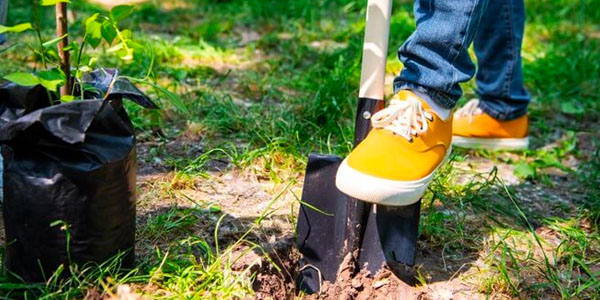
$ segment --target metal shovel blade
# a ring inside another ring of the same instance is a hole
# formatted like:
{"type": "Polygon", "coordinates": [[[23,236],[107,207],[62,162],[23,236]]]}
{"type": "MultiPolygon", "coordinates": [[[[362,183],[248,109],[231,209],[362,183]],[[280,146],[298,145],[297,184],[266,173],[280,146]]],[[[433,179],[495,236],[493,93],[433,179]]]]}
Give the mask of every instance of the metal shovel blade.
{"type": "Polygon", "coordinates": [[[319,292],[323,281],[335,282],[338,270],[343,258],[342,250],[345,234],[345,225],[347,213],[346,205],[347,201],[347,196],[341,193],[334,184],[338,167],[342,161],[341,157],[330,155],[310,154],[308,160],[300,210],[297,222],[297,247],[302,255],[300,263],[300,270],[297,282],[299,289],[309,294],[319,292]]]}
{"type": "Polygon", "coordinates": [[[408,206],[391,206],[373,205],[369,212],[369,214],[359,256],[359,262],[362,268],[367,268],[374,276],[385,264],[391,269],[394,274],[409,284],[414,281],[414,277],[409,267],[414,265],[416,252],[421,200],[408,206]]]}

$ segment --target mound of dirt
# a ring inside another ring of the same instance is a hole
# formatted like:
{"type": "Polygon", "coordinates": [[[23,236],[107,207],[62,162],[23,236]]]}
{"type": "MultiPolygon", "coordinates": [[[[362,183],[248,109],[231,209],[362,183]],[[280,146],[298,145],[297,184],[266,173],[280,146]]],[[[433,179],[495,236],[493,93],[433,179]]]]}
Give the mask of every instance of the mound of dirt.
{"type": "Polygon", "coordinates": [[[296,291],[294,279],[297,275],[297,269],[299,254],[295,249],[292,238],[284,238],[265,248],[269,259],[263,258],[255,272],[256,276],[254,281],[253,286],[255,292],[254,299],[269,299],[280,300],[295,299],[296,291]]]}
{"type": "MultiPolygon", "coordinates": [[[[302,299],[316,300],[325,299],[348,300],[361,300],[374,299],[378,300],[389,299],[422,299],[421,295],[412,287],[398,278],[390,269],[385,268],[373,276],[365,269],[355,274],[352,264],[346,261],[342,264],[348,266],[341,269],[337,282],[323,282],[321,293],[306,296],[302,299]]],[[[254,282],[255,299],[274,299],[279,300],[294,299],[298,293],[294,280],[298,274],[297,270],[299,255],[289,240],[287,243],[282,243],[270,251],[271,262],[263,261],[256,271],[256,278],[254,282]]]]}
{"type": "Polygon", "coordinates": [[[373,276],[367,270],[363,270],[354,276],[342,275],[336,283],[325,282],[323,286],[320,294],[311,295],[306,299],[321,299],[358,300],[377,299],[375,300],[394,299],[417,299],[418,295],[415,294],[412,288],[400,280],[389,270],[385,269],[373,276]]]}

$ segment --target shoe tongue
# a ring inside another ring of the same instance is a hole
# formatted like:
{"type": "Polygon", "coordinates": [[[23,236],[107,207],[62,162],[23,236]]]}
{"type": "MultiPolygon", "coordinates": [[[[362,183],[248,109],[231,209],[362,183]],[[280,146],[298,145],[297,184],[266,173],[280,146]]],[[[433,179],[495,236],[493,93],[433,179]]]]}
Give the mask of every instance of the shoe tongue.
{"type": "Polygon", "coordinates": [[[413,92],[409,90],[401,90],[395,95],[394,95],[393,99],[396,99],[401,101],[405,101],[409,99],[413,98],[419,101],[422,105],[425,110],[432,110],[429,104],[413,92]]]}
{"type": "Polygon", "coordinates": [[[447,121],[452,114],[452,110],[444,108],[438,105],[430,98],[426,94],[416,93],[410,90],[400,90],[393,98],[402,101],[407,100],[411,98],[417,99],[422,105],[423,109],[432,113],[442,120],[447,121]]]}
{"type": "Polygon", "coordinates": [[[479,109],[479,100],[477,99],[472,99],[465,105],[457,111],[457,115],[460,116],[475,116],[479,115],[484,114],[483,109],[482,111],[480,107],[479,109]]]}
{"type": "MultiPolygon", "coordinates": [[[[420,103],[422,106],[423,110],[430,111],[432,111],[429,105],[420,97],[410,90],[401,90],[395,95],[394,95],[393,99],[402,102],[407,101],[413,99],[420,103]]],[[[404,110],[400,115],[400,119],[406,120],[408,122],[411,118],[411,116],[414,112],[411,110],[404,110]]],[[[425,120],[420,120],[420,122],[427,121],[425,120]]],[[[415,129],[417,128],[412,128],[415,129]]]]}

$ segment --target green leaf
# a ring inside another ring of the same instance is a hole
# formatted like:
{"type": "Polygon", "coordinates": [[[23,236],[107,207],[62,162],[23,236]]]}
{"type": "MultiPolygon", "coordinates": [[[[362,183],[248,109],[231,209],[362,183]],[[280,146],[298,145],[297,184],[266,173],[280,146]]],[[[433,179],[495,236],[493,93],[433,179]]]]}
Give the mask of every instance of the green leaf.
{"type": "Polygon", "coordinates": [[[555,167],[564,171],[569,172],[573,171],[572,169],[564,165],[556,156],[549,153],[543,156],[539,162],[543,167],[555,167]]]}
{"type": "Polygon", "coordinates": [[[64,224],[63,223],[63,221],[61,220],[56,220],[52,222],[51,222],[50,226],[53,227],[60,225],[64,224]]]}
{"type": "Polygon", "coordinates": [[[562,102],[561,105],[561,111],[566,114],[581,114],[585,112],[584,108],[572,102],[562,102]]]}
{"type": "Polygon", "coordinates": [[[86,92],[90,92],[97,93],[101,94],[102,92],[97,88],[89,84],[85,83],[83,83],[83,91],[86,92]]]}
{"type": "Polygon", "coordinates": [[[41,5],[44,6],[51,6],[55,5],[59,3],[70,3],[70,1],[68,0],[41,0],[41,5]]]}
{"type": "Polygon", "coordinates": [[[75,100],[76,98],[74,96],[70,95],[62,95],[60,99],[61,102],[71,102],[75,100]]]}
{"type": "Polygon", "coordinates": [[[134,49],[134,51],[142,52],[145,50],[146,50],[145,45],[143,45],[133,40],[129,40],[128,42],[127,40],[127,46],[130,48],[134,49]]]}
{"type": "Polygon", "coordinates": [[[522,161],[515,165],[514,169],[515,175],[516,175],[521,178],[531,178],[535,177],[536,172],[535,168],[524,161],[522,161]]]}
{"type": "Polygon", "coordinates": [[[101,24],[100,24],[97,19],[98,15],[97,13],[87,19],[85,23],[86,23],[86,42],[89,43],[92,48],[95,48],[99,46],[102,40],[102,33],[101,24]]]}
{"type": "Polygon", "coordinates": [[[171,92],[164,88],[160,87],[161,86],[154,84],[150,84],[156,89],[167,97],[168,101],[178,110],[184,114],[187,115],[191,114],[189,109],[180,97],[174,93],[171,92]]]}
{"type": "Polygon", "coordinates": [[[63,49],[66,51],[72,51],[76,53],[78,52],[79,47],[77,42],[73,41],[71,41],[68,46],[63,49]]]}
{"type": "Polygon", "coordinates": [[[112,43],[117,36],[117,33],[111,21],[110,20],[106,20],[102,23],[101,28],[101,34],[102,36],[108,44],[112,44],[112,43]]]}
{"type": "Polygon", "coordinates": [[[130,15],[134,8],[133,6],[129,5],[119,5],[112,8],[110,14],[111,18],[116,22],[118,22],[124,19],[130,15]]]}
{"type": "Polygon", "coordinates": [[[39,78],[34,75],[34,74],[22,72],[18,72],[16,73],[11,73],[3,78],[7,80],[23,86],[34,86],[40,84],[39,78]]]}
{"type": "Polygon", "coordinates": [[[121,59],[125,61],[129,61],[133,59],[133,49],[129,48],[124,48],[116,52],[116,53],[121,59]]]}
{"type": "Polygon", "coordinates": [[[171,104],[178,110],[185,115],[190,115],[190,111],[181,97],[174,93],[164,88],[159,85],[146,80],[129,77],[126,78],[135,83],[148,85],[152,87],[157,90],[160,94],[164,95],[171,104]]]}
{"type": "Polygon", "coordinates": [[[66,81],[66,77],[64,73],[60,70],[55,68],[48,70],[38,72],[38,77],[41,85],[50,91],[56,92],[59,86],[63,85],[66,81]]]}
{"type": "Polygon", "coordinates": [[[85,22],[87,28],[88,24],[89,24],[96,21],[98,19],[99,15],[99,13],[94,13],[94,14],[87,18],[85,22]]]}
{"type": "Polygon", "coordinates": [[[57,51],[51,48],[47,48],[45,53],[46,53],[47,60],[49,57],[49,60],[54,61],[60,61],[60,59],[58,55],[57,51]]]}
{"type": "Polygon", "coordinates": [[[108,49],[107,50],[108,53],[115,53],[120,50],[124,48],[122,43],[119,43],[114,46],[113,46],[108,49]]]}
{"type": "Polygon", "coordinates": [[[544,166],[557,166],[562,165],[556,156],[555,156],[551,154],[545,154],[547,155],[543,155],[541,159],[544,166]]]}
{"type": "Polygon", "coordinates": [[[49,48],[54,46],[60,42],[60,41],[66,37],[67,37],[67,34],[64,35],[51,40],[44,43],[43,42],[43,47],[45,48],[49,48]]]}
{"type": "Polygon", "coordinates": [[[133,36],[133,34],[131,30],[126,29],[121,31],[121,35],[123,38],[123,39],[127,40],[131,40],[133,36]]]}
{"type": "Polygon", "coordinates": [[[94,67],[97,62],[97,57],[91,57],[89,61],[88,62],[88,66],[90,67],[94,67]]]}
{"type": "Polygon", "coordinates": [[[0,34],[8,32],[17,33],[32,29],[32,27],[31,23],[23,23],[10,27],[0,25],[0,34]]]}

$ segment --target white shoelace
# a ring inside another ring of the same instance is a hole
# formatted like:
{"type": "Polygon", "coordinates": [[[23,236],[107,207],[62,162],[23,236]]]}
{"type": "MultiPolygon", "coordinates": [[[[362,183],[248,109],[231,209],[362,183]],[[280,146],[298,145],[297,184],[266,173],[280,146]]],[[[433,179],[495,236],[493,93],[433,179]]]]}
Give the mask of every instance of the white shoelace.
{"type": "Polygon", "coordinates": [[[374,114],[371,121],[374,128],[381,128],[389,130],[411,142],[413,140],[413,136],[418,136],[418,134],[426,132],[428,129],[428,121],[433,121],[433,115],[430,113],[424,110],[421,102],[415,98],[409,98],[406,100],[391,100],[390,105],[386,108],[374,114]]]}
{"type": "Polygon", "coordinates": [[[458,110],[456,111],[455,116],[458,117],[468,117],[469,119],[469,123],[472,123],[473,119],[474,116],[478,115],[483,113],[483,112],[479,107],[479,100],[477,99],[472,99],[464,106],[458,110]]]}

